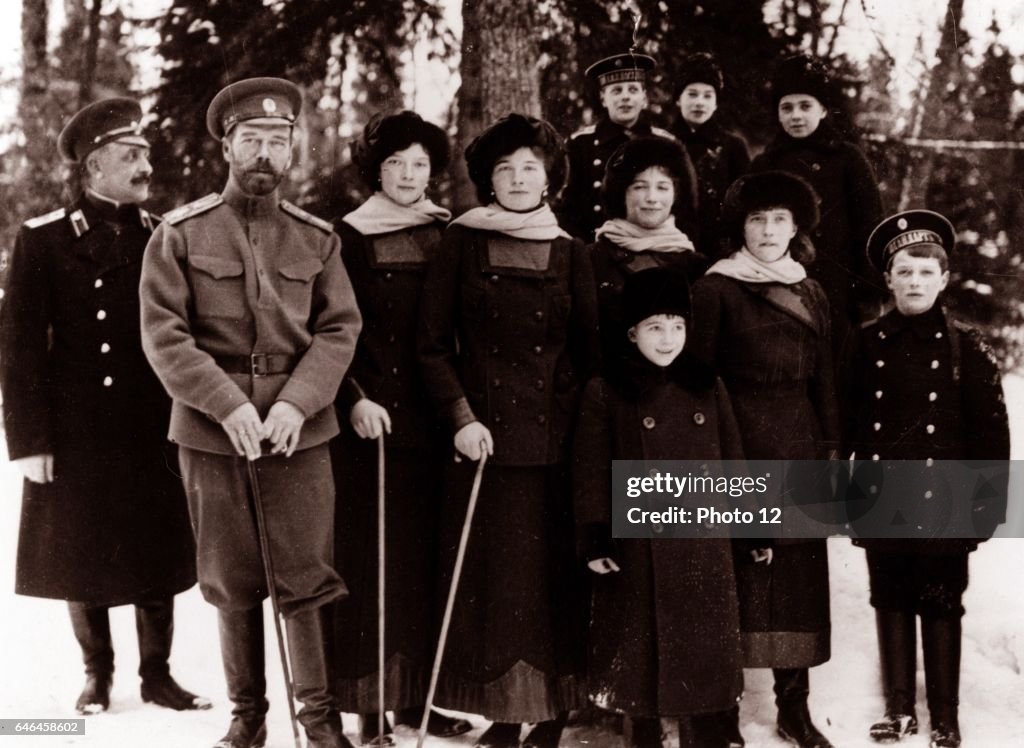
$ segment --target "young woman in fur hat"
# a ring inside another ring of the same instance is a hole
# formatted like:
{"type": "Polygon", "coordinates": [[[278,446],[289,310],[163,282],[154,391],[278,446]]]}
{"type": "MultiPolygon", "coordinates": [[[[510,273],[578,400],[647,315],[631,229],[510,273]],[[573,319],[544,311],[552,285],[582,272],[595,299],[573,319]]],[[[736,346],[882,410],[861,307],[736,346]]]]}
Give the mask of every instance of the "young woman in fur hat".
{"type": "Polygon", "coordinates": [[[750,161],[747,143],[741,136],[725,129],[718,114],[718,109],[724,86],[722,70],[713,56],[706,53],[696,53],[686,57],[677,80],[676,99],[679,115],[671,131],[684,146],[696,172],[698,202],[700,207],[697,246],[704,253],[716,261],[728,250],[722,245],[721,218],[722,201],[730,184],[747,171],[750,161]]]}
{"type": "Polygon", "coordinates": [[[782,60],[772,83],[772,99],[780,125],[780,133],[751,164],[751,172],[775,170],[788,171],[805,179],[819,196],[821,221],[811,235],[818,257],[808,265],[808,274],[820,283],[830,303],[834,353],[842,351],[861,322],[878,316],[885,289],[880,278],[866,265],[864,250],[869,233],[881,218],[881,201],[876,177],[863,151],[855,144],[842,139],[831,123],[831,116],[837,94],[836,87],[821,61],[799,55],[782,60]]]}
{"type": "MultiPolygon", "coordinates": [[[[410,110],[391,115],[373,117],[354,146],[354,158],[367,185],[376,190],[367,201],[343,218],[337,229],[342,239],[342,253],[364,321],[355,356],[336,400],[340,423],[348,425],[331,445],[339,496],[336,532],[336,559],[351,594],[334,608],[334,684],[340,710],[360,714],[360,740],[365,744],[378,742],[377,603],[377,437],[385,434],[386,452],[387,605],[385,709],[394,710],[398,724],[420,725],[436,638],[434,631],[437,539],[436,518],[443,455],[437,448],[440,431],[419,373],[416,355],[416,321],[425,271],[451,214],[425,196],[431,178],[442,172],[450,159],[446,133],[410,110]]],[[[450,736],[469,731],[470,723],[433,712],[427,727],[433,735],[450,736]]]]}
{"type": "Polygon", "coordinates": [[[742,460],[741,438],[724,385],[707,366],[693,359],[684,348],[690,331],[690,292],[684,276],[673,269],[653,267],[629,275],[625,281],[621,318],[625,352],[607,367],[607,375],[591,380],[585,390],[574,442],[572,479],[579,547],[592,577],[588,686],[591,699],[600,707],[629,715],[633,720],[632,746],[658,748],[662,745],[661,717],[680,718],[680,747],[727,748],[715,714],[734,707],[742,691],[742,663],[737,598],[730,541],[726,538],[674,539],[612,539],[611,534],[612,490],[610,469],[613,460],[742,460]]]}
{"type": "Polygon", "coordinates": [[[582,621],[567,474],[568,440],[582,385],[596,369],[599,352],[596,300],[592,268],[585,247],[562,231],[546,200],[560,189],[567,173],[563,142],[548,122],[513,113],[489,127],[465,150],[468,170],[482,205],[457,218],[447,229],[424,288],[419,341],[422,372],[434,404],[454,440],[454,459],[448,457],[441,517],[443,582],[449,579],[477,461],[485,451],[490,457],[484,473],[438,688],[438,705],[481,714],[494,722],[478,740],[480,746],[517,746],[522,722],[537,722],[522,745],[555,748],[567,714],[581,702],[582,621]]]}
{"type": "MultiPolygon", "coordinates": [[[[725,200],[725,220],[735,252],[714,264],[694,288],[695,332],[692,351],[716,371],[729,389],[748,460],[822,460],[837,454],[839,425],[834,392],[828,300],[819,283],[807,277],[805,266],[815,251],[807,237],[818,221],[817,199],[811,187],[802,179],[786,172],[766,172],[744,176],[730,187],[725,200]]],[[[824,748],[831,745],[812,723],[808,710],[808,668],[830,659],[829,589],[826,544],[823,539],[775,541],[735,541],[734,546],[746,667],[773,667],[779,732],[802,748],[824,748]]],[[[736,709],[730,729],[740,743],[736,709]]]]}
{"type": "Polygon", "coordinates": [[[597,240],[590,248],[594,269],[600,313],[603,359],[606,364],[614,363],[630,348],[621,319],[621,293],[625,279],[639,271],[653,267],[672,267],[678,269],[691,281],[701,276],[709,264],[705,256],[695,251],[690,235],[695,227],[696,183],[694,172],[684,151],[677,143],[660,137],[644,137],[631,140],[619,148],[609,161],[603,182],[602,197],[608,219],[597,229],[597,240]]]}

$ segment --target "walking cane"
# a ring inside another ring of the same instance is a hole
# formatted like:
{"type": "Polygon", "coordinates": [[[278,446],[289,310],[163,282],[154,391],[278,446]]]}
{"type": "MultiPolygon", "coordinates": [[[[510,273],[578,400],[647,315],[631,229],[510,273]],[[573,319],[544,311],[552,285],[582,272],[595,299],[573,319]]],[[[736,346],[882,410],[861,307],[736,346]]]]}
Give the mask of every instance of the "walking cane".
{"type": "Polygon", "coordinates": [[[264,515],[260,485],[255,460],[247,460],[247,465],[253,497],[258,535],[268,591],[271,602],[280,657],[284,677],[295,748],[302,748],[297,718],[294,705],[295,697],[281,620],[271,553],[264,515]]]}
{"type": "Polygon", "coordinates": [[[378,707],[378,744],[383,748],[384,744],[385,704],[384,694],[385,682],[385,528],[385,460],[384,437],[383,431],[377,439],[378,447],[378,707]]]}
{"type": "Polygon", "coordinates": [[[487,451],[481,443],[481,456],[476,469],[462,530],[445,609],[441,626],[439,638],[432,669],[427,698],[425,703],[417,741],[417,748],[422,748],[425,739],[429,717],[434,698],[456,595],[473,517],[482,480],[483,471],[487,460],[487,451]]]}

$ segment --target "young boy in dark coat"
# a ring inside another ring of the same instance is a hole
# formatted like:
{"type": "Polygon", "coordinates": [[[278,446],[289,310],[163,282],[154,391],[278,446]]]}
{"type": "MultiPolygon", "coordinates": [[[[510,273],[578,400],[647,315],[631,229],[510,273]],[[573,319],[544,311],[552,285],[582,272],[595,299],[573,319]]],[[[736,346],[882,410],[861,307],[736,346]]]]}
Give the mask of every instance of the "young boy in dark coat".
{"type": "Polygon", "coordinates": [[[743,459],[739,432],[724,385],[709,370],[683,353],[690,316],[689,291],[684,277],[671,269],[652,268],[627,276],[623,293],[623,315],[633,347],[614,370],[586,385],[575,441],[573,464],[573,492],[580,546],[594,578],[589,643],[589,696],[598,706],[632,716],[634,746],[661,746],[661,716],[680,718],[680,745],[728,745],[728,739],[717,733],[715,714],[734,708],[742,690],[741,650],[738,608],[730,540],[726,538],[611,540],[611,460],[743,459]]]}
{"type": "MultiPolygon", "coordinates": [[[[915,711],[916,649],[916,616],[920,614],[927,700],[931,721],[931,745],[937,748],[956,748],[961,742],[958,721],[958,695],[961,640],[962,595],[968,583],[968,555],[1005,520],[1007,493],[1005,476],[988,481],[972,496],[950,494],[941,460],[1008,460],[1010,450],[1008,421],[998,369],[976,330],[952,319],[937,300],[949,281],[948,256],[955,244],[955,230],[945,217],[927,210],[912,210],[890,217],[877,226],[868,241],[868,259],[884,276],[895,302],[895,309],[861,329],[850,375],[853,381],[847,437],[859,462],[851,484],[868,498],[878,490],[868,476],[879,460],[920,460],[926,473],[919,500],[902,498],[902,514],[913,514],[914,525],[934,525],[953,503],[970,501],[975,538],[945,538],[911,539],[862,537],[853,541],[867,551],[872,604],[875,608],[886,710],[883,719],[870,727],[870,736],[878,742],[893,742],[919,731],[915,711]]],[[[854,532],[864,526],[853,517],[854,532]]]]}

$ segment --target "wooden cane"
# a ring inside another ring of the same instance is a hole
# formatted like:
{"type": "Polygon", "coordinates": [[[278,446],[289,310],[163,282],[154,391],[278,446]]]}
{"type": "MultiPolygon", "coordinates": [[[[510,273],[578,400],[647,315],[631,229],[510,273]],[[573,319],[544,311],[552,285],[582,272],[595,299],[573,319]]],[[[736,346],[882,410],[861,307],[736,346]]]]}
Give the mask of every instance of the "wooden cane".
{"type": "Polygon", "coordinates": [[[484,468],[488,456],[485,446],[481,442],[481,456],[476,470],[464,521],[441,627],[431,675],[427,697],[424,707],[417,742],[417,748],[422,748],[425,739],[429,717],[432,707],[441,666],[453,609],[460,578],[473,517],[481,485],[484,468]]]}
{"type": "Polygon", "coordinates": [[[275,582],[275,575],[264,514],[259,480],[255,460],[246,459],[253,499],[258,535],[268,591],[271,602],[279,651],[286,689],[289,712],[293,734],[295,748],[302,748],[297,716],[296,717],[294,690],[281,621],[281,617],[275,582]]]}
{"type": "Polygon", "coordinates": [[[383,748],[385,736],[384,726],[386,721],[384,692],[385,686],[385,540],[385,460],[384,437],[383,431],[377,439],[378,449],[378,707],[378,744],[383,748]]]}

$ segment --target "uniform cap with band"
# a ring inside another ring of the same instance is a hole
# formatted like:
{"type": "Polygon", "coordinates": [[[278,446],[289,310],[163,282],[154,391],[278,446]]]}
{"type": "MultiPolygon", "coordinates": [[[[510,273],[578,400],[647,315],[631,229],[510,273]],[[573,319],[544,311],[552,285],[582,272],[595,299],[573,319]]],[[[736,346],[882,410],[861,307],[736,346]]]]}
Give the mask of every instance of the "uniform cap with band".
{"type": "Polygon", "coordinates": [[[138,101],[126,98],[111,98],[92,103],[75,114],[63,129],[58,138],[58,151],[64,160],[74,163],[81,163],[93,151],[110,142],[117,142],[149,148],[149,143],[142,134],[142,111],[138,101]]]}
{"type": "Polygon", "coordinates": [[[289,81],[278,78],[262,77],[242,80],[231,84],[221,90],[210,103],[206,117],[207,130],[217,139],[223,139],[239,122],[294,125],[302,107],[302,94],[300,89],[289,81]]]}
{"type": "Polygon", "coordinates": [[[869,236],[866,247],[867,257],[872,266],[880,272],[886,272],[893,256],[898,252],[912,247],[930,245],[942,249],[948,257],[953,251],[955,244],[955,231],[948,219],[936,212],[922,209],[916,209],[898,213],[882,221],[869,236]]]}
{"type": "Polygon", "coordinates": [[[596,83],[599,88],[615,83],[630,81],[645,83],[647,72],[654,69],[656,62],[651,56],[628,52],[604,58],[590,65],[585,71],[585,75],[596,83]]]}

